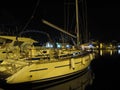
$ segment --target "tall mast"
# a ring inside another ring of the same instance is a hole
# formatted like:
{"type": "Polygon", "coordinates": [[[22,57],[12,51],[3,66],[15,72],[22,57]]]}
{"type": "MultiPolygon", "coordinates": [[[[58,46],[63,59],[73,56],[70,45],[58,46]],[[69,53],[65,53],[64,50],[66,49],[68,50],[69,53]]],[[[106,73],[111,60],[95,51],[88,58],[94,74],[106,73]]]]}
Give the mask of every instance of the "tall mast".
{"type": "Polygon", "coordinates": [[[78,13],[78,0],[76,0],[76,23],[77,35],[77,46],[79,46],[80,40],[80,35],[79,30],[79,26],[78,13]]]}

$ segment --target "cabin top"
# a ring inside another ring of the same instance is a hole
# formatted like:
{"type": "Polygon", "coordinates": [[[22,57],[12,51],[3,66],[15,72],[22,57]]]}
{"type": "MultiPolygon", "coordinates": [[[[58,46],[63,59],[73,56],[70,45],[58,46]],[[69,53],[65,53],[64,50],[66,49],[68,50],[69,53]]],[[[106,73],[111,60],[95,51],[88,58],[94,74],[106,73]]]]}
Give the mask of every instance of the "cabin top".
{"type": "MultiPolygon", "coordinates": [[[[30,38],[24,37],[18,37],[18,41],[29,42],[38,42],[30,38]]],[[[0,36],[0,39],[4,39],[2,40],[6,39],[14,41],[16,41],[16,36],[0,36]]]]}

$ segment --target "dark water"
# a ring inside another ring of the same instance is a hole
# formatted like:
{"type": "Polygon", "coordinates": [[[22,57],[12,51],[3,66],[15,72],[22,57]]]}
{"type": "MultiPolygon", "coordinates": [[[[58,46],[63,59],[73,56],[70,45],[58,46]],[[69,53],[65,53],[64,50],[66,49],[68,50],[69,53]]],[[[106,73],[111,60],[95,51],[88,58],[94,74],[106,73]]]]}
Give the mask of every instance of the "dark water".
{"type": "Polygon", "coordinates": [[[88,70],[87,69],[84,73],[75,75],[75,76],[68,78],[65,79],[57,82],[57,83],[52,82],[49,84],[44,85],[44,87],[39,87],[43,85],[40,84],[34,85],[17,86],[10,86],[4,85],[4,88],[1,84],[0,86],[0,90],[31,90],[120,90],[120,75],[119,71],[120,67],[120,58],[119,51],[117,50],[104,50],[102,51],[97,51],[97,53],[98,53],[96,57],[92,62],[88,70]]]}
{"type": "Polygon", "coordinates": [[[119,84],[120,80],[120,72],[119,74],[120,70],[120,57],[119,52],[120,51],[116,50],[111,51],[113,50],[105,51],[104,49],[103,54],[99,55],[91,64],[91,68],[94,74],[95,74],[95,78],[92,85],[86,90],[120,90],[120,82],[119,84]]]}

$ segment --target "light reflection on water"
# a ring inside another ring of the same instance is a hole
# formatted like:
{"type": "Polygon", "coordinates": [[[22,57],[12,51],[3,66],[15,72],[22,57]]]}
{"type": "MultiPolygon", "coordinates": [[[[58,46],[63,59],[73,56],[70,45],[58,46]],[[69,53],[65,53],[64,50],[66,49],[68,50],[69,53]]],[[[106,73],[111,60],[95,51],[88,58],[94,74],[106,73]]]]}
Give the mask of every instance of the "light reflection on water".
{"type": "Polygon", "coordinates": [[[116,50],[95,50],[94,53],[95,51],[98,55],[103,56],[107,55],[111,55],[111,56],[115,54],[120,54],[120,50],[114,49],[116,50]]]}
{"type": "Polygon", "coordinates": [[[118,50],[118,54],[120,54],[120,50],[118,50]]]}
{"type": "Polygon", "coordinates": [[[118,83],[120,80],[120,75],[119,71],[120,67],[120,50],[114,49],[116,50],[97,50],[95,51],[97,55],[95,59],[93,61],[91,65],[91,68],[94,74],[95,74],[95,78],[92,85],[91,84],[92,89],[87,89],[90,90],[120,90],[119,83],[118,83]]]}

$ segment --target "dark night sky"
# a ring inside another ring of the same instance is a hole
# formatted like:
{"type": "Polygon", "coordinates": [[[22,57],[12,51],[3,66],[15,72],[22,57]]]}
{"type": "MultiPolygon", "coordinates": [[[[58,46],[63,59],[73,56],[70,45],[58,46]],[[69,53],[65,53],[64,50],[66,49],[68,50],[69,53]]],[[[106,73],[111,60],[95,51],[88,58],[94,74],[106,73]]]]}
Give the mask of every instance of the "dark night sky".
{"type": "Polygon", "coordinates": [[[97,0],[95,1],[96,0],[91,0],[88,2],[88,10],[89,26],[89,30],[90,28],[93,33],[93,36],[97,37],[99,39],[108,41],[111,40],[116,40],[120,41],[119,39],[120,27],[119,28],[120,24],[120,16],[119,18],[120,14],[119,12],[120,10],[120,3],[116,0],[97,0]],[[91,5],[91,3],[89,3],[91,1],[95,3],[91,5]]]}
{"type": "MultiPolygon", "coordinates": [[[[120,41],[119,39],[120,27],[120,4],[118,1],[120,0],[87,0],[87,15],[88,31],[90,32],[91,38],[96,39],[103,41],[108,41],[115,40],[120,41]]],[[[24,2],[26,1],[17,0],[13,2],[9,1],[0,2],[0,24],[4,24],[19,25],[23,25],[22,28],[25,24],[30,18],[35,8],[37,1],[38,0],[31,0],[24,2]]],[[[40,28],[41,22],[40,22],[42,18],[43,18],[61,27],[64,27],[64,5],[63,1],[68,1],[75,2],[72,0],[40,0],[39,5],[36,10],[34,17],[30,22],[27,28],[41,29],[40,28]]],[[[42,29],[45,27],[47,26],[43,26],[42,29]]],[[[71,8],[70,10],[72,10],[71,8]]]]}

